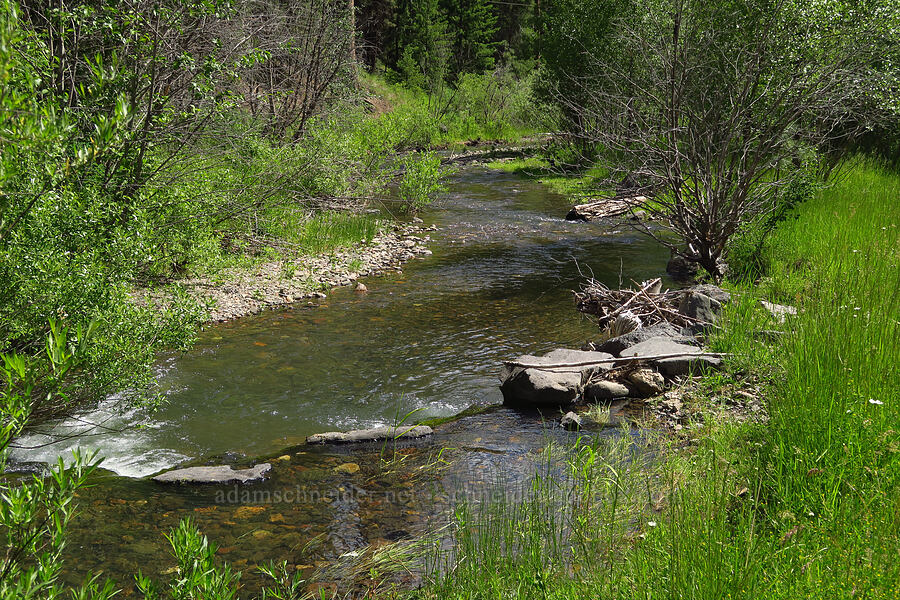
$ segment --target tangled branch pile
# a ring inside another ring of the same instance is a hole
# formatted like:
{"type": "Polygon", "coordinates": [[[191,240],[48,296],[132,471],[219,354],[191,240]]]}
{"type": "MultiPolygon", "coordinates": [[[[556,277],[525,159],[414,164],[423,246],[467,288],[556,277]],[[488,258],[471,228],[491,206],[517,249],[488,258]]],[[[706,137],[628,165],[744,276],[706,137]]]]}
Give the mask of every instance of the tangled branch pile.
{"type": "Polygon", "coordinates": [[[593,279],[589,279],[580,292],[575,293],[577,309],[581,312],[596,317],[600,328],[609,332],[611,337],[621,335],[639,327],[646,327],[664,321],[680,327],[689,327],[703,322],[679,312],[679,305],[684,295],[684,290],[661,290],[661,279],[657,278],[642,283],[635,289],[622,289],[614,290],[593,279]]]}

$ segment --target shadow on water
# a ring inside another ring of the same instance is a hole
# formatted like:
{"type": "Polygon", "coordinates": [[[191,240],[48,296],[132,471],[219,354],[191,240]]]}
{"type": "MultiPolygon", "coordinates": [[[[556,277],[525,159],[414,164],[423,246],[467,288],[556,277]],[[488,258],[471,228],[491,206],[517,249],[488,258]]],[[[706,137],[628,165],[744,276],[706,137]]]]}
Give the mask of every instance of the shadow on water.
{"type": "MultiPolygon", "coordinates": [[[[595,333],[595,326],[574,311],[571,293],[587,273],[611,285],[660,275],[668,253],[632,231],[611,231],[608,225],[565,222],[566,201],[533,181],[475,167],[455,175],[450,193],[422,216],[439,227],[429,246],[434,256],[408,264],[403,273],[366,280],[368,294],[340,288],[312,307],[302,304],[210,327],[190,354],[162,359],[158,377],[168,403],[149,418],[134,412],[109,418],[116,427],[142,423],[145,427],[104,433],[80,440],[80,445],[96,447],[107,457],[104,466],[120,474],[138,477],[199,457],[233,452],[249,456],[267,455],[300,443],[311,433],[388,424],[416,408],[416,420],[452,415],[473,404],[499,403],[498,374],[500,360],[525,352],[543,352],[559,346],[579,346],[595,333]]],[[[534,467],[533,457],[552,435],[569,440],[571,433],[544,427],[540,418],[502,408],[445,425],[432,444],[454,448],[452,466],[418,480],[409,474],[433,452],[412,448],[405,467],[387,477],[377,449],[360,449],[352,457],[297,447],[275,461],[272,480],[245,490],[280,493],[281,501],[222,496],[235,489],[164,487],[143,480],[109,477],[84,493],[68,551],[74,576],[98,568],[122,581],[140,568],[160,575],[172,567],[162,534],[187,515],[195,517],[204,533],[220,546],[219,554],[240,570],[270,559],[287,560],[296,570],[314,569],[341,554],[407,537],[446,517],[446,506],[461,488],[468,497],[502,474],[503,485],[526,482],[534,467]],[[361,466],[357,474],[336,473],[333,468],[349,461],[361,466]]],[[[27,456],[32,460],[47,459],[66,448],[53,447],[27,456]]],[[[87,419],[108,418],[103,405],[87,419]]],[[[255,586],[253,575],[244,575],[249,590],[255,586]]]]}

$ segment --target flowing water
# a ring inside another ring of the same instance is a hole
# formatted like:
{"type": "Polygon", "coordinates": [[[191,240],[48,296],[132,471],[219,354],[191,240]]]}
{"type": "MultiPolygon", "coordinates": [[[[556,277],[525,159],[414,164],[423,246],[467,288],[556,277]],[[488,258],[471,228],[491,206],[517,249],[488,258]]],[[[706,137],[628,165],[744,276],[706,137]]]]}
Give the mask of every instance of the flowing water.
{"type": "MultiPolygon", "coordinates": [[[[104,424],[84,437],[19,453],[19,457],[44,461],[75,445],[99,449],[106,458],[103,467],[127,477],[107,477],[83,493],[82,512],[74,523],[70,549],[73,577],[95,568],[122,579],[140,568],[156,576],[171,568],[162,534],[187,515],[194,516],[206,533],[221,546],[220,554],[241,569],[267,559],[288,560],[294,569],[314,568],[345,553],[407,537],[453,500],[447,489],[473,493],[501,474],[502,483],[523,482],[533,470],[533,455],[550,437],[570,434],[542,426],[540,418],[501,408],[457,421],[440,429],[430,450],[391,450],[392,461],[384,462],[381,448],[317,452],[299,446],[310,433],[392,424],[416,409],[413,420],[453,415],[472,405],[500,403],[497,374],[501,360],[523,353],[540,353],[560,346],[577,347],[596,334],[596,326],[573,310],[572,294],[586,274],[612,285],[659,276],[668,254],[653,242],[629,230],[613,230],[608,223],[566,223],[567,202],[535,181],[479,167],[466,167],[451,180],[451,191],[421,216],[438,227],[429,246],[434,255],[406,264],[404,273],[367,279],[368,294],[340,288],[312,306],[305,303],[209,327],[189,354],[163,358],[158,375],[167,403],[151,416],[111,411],[115,398],[55,430],[77,431],[84,421],[104,424]],[[279,498],[222,496],[231,489],[164,487],[138,478],[198,457],[280,456],[270,482],[245,489],[279,494],[279,498]],[[434,447],[455,447],[452,465],[427,476],[429,485],[413,476],[417,464],[433,461],[434,447]],[[347,462],[361,465],[358,474],[334,472],[334,467],[347,462]]],[[[35,446],[44,440],[37,435],[23,442],[35,446]]]]}

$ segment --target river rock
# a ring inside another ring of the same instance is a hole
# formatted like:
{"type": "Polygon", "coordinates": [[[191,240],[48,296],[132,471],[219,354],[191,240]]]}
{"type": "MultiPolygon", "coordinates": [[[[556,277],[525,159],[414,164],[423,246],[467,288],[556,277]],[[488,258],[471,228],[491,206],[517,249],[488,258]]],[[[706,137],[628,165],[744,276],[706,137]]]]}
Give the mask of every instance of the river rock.
{"type": "Polygon", "coordinates": [[[363,430],[353,430],[345,432],[327,432],[308,436],[305,441],[309,444],[336,444],[369,442],[389,440],[406,440],[427,437],[433,434],[432,428],[424,425],[409,427],[398,427],[384,426],[363,430]]]}
{"type": "Polygon", "coordinates": [[[628,374],[627,379],[634,387],[636,392],[642,397],[650,397],[662,393],[665,388],[665,383],[662,375],[650,369],[638,369],[628,374]]]}
{"type": "Polygon", "coordinates": [[[716,322],[722,309],[722,304],[718,301],[705,294],[695,290],[688,290],[682,297],[679,306],[679,312],[689,318],[698,320],[704,323],[712,324],[716,322]]]}
{"type": "Polygon", "coordinates": [[[682,335],[682,330],[668,322],[664,321],[644,328],[640,328],[620,336],[611,339],[599,344],[595,344],[597,350],[601,352],[607,352],[616,356],[621,356],[622,351],[644,341],[658,337],[665,337],[672,338],[681,343],[693,344],[697,343],[694,339],[682,335]]]}
{"type": "Polygon", "coordinates": [[[271,467],[270,463],[261,463],[251,468],[235,470],[229,465],[215,466],[202,466],[192,467],[170,471],[154,476],[152,480],[161,483],[206,484],[217,484],[250,483],[264,480],[271,467]]]}
{"type": "Polygon", "coordinates": [[[556,349],[543,356],[524,355],[517,358],[517,362],[536,366],[526,367],[505,365],[501,373],[501,389],[506,405],[561,406],[570,404],[579,398],[585,383],[595,374],[608,371],[612,368],[612,363],[603,362],[614,357],[607,353],[564,349],[556,349]],[[569,367],[552,367],[556,364],[582,363],[588,361],[592,364],[569,367]],[[538,365],[548,365],[544,369],[538,365]]]}
{"type": "Polygon", "coordinates": [[[585,387],[584,394],[585,399],[592,402],[599,402],[612,400],[618,398],[628,397],[631,394],[629,388],[621,383],[607,380],[592,382],[585,387]]]}
{"type": "Polygon", "coordinates": [[[504,403],[509,405],[560,406],[571,404],[577,400],[582,390],[582,378],[579,372],[555,372],[529,368],[525,369],[519,368],[511,370],[504,378],[500,387],[504,399],[504,403]]]}
{"type": "Polygon", "coordinates": [[[691,261],[680,255],[673,254],[667,264],[666,269],[667,273],[679,279],[689,279],[695,277],[701,267],[697,262],[691,261]]]}
{"type": "Polygon", "coordinates": [[[562,417],[560,422],[562,427],[569,430],[579,430],[582,425],[582,420],[580,416],[573,411],[568,412],[562,417]]]}
{"type": "Polygon", "coordinates": [[[721,359],[708,356],[693,356],[702,352],[700,347],[679,343],[667,337],[655,337],[622,351],[622,357],[646,357],[665,354],[682,354],[682,356],[662,359],[652,359],[650,363],[661,373],[667,377],[673,377],[712,368],[718,368],[721,364],[721,359]]]}

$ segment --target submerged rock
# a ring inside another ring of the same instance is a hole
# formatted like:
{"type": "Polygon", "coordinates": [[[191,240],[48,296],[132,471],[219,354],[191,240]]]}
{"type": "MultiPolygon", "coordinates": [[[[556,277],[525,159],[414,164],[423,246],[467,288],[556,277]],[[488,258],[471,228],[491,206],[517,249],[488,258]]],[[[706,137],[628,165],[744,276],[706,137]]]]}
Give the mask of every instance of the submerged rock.
{"type": "Polygon", "coordinates": [[[218,484],[249,483],[263,481],[271,468],[270,463],[261,463],[251,468],[235,470],[229,465],[213,466],[202,466],[192,467],[170,471],[154,476],[152,480],[161,483],[206,484],[218,484]]]}
{"type": "Polygon", "coordinates": [[[608,353],[563,349],[557,349],[541,357],[528,355],[517,357],[516,362],[535,366],[525,367],[506,364],[501,373],[501,390],[506,404],[511,405],[540,406],[562,406],[570,404],[577,400],[581,394],[584,384],[595,374],[607,371],[612,368],[612,363],[603,361],[614,358],[608,353]],[[574,364],[578,366],[553,366],[574,364]],[[585,365],[577,365],[586,362],[592,363],[585,365]]]}
{"type": "Polygon", "coordinates": [[[667,377],[696,373],[708,368],[718,368],[721,364],[721,358],[706,356],[694,356],[702,353],[702,349],[696,346],[679,343],[667,337],[655,337],[622,351],[622,357],[638,357],[638,358],[669,354],[681,354],[681,356],[661,359],[651,359],[650,363],[661,373],[667,377]]]}
{"type": "Polygon", "coordinates": [[[432,428],[423,425],[408,427],[401,427],[384,426],[363,430],[353,430],[345,432],[327,432],[308,436],[305,441],[309,444],[327,444],[358,443],[391,440],[406,440],[426,437],[433,434],[432,428]]]}

